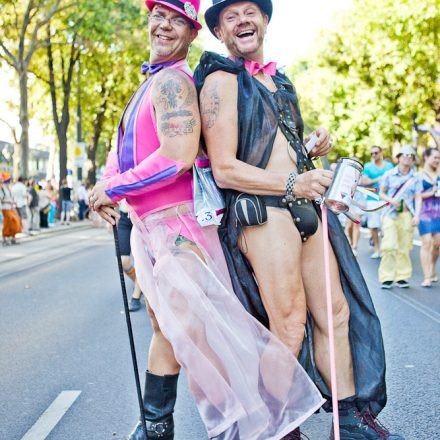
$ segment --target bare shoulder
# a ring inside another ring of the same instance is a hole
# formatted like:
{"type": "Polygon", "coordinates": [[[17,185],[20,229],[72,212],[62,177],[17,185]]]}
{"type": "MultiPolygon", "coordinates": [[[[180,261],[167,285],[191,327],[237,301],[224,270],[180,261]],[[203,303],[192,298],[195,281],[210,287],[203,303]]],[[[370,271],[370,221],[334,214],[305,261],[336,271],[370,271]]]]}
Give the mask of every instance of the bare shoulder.
{"type": "Polygon", "coordinates": [[[200,109],[204,130],[213,128],[218,119],[231,118],[235,119],[235,114],[237,94],[238,89],[236,75],[224,72],[218,71],[209,75],[206,79],[200,94],[200,109]]]}
{"type": "Polygon", "coordinates": [[[221,71],[217,71],[207,76],[204,84],[202,88],[201,95],[205,90],[210,89],[217,89],[220,94],[226,94],[231,91],[238,88],[237,80],[237,76],[233,74],[227,72],[221,71]]]}
{"type": "Polygon", "coordinates": [[[188,75],[181,71],[176,69],[167,69],[158,73],[153,86],[152,94],[155,107],[160,111],[169,111],[173,109],[191,107],[197,103],[195,86],[188,75]]]}

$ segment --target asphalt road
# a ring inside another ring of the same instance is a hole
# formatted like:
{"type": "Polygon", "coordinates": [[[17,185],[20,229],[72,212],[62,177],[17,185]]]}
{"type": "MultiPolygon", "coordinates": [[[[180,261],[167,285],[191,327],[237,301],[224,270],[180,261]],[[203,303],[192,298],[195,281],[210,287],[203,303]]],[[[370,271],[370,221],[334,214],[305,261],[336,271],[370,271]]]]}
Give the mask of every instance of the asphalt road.
{"type": "MultiPolygon", "coordinates": [[[[136,421],[138,410],[127,335],[112,237],[101,229],[84,229],[0,249],[0,440],[121,440],[136,421]]],[[[398,431],[408,440],[440,440],[440,287],[425,290],[419,287],[421,276],[416,248],[414,252],[415,273],[412,288],[407,290],[380,291],[376,276],[378,262],[369,259],[365,239],[360,250],[359,261],[363,269],[382,323],[387,355],[387,373],[389,402],[380,419],[393,431],[398,431]]],[[[186,385],[185,377],[181,374],[176,412],[176,440],[206,440],[206,434],[186,385]]],[[[140,370],[144,372],[148,343],[151,331],[146,313],[142,311],[132,314],[140,370]]],[[[331,421],[328,414],[317,414],[307,421],[302,430],[313,440],[327,440],[331,421]]]]}

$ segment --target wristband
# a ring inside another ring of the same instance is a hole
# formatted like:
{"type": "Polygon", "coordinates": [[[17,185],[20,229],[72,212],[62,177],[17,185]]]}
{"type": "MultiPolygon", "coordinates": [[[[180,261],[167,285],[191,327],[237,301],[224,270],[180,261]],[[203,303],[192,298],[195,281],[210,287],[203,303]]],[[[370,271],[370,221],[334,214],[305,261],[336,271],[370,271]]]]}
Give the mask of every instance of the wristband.
{"type": "Polygon", "coordinates": [[[286,197],[288,201],[295,201],[296,199],[295,194],[294,196],[295,184],[296,180],[298,176],[298,172],[293,171],[289,173],[288,178],[286,184],[286,197]]]}

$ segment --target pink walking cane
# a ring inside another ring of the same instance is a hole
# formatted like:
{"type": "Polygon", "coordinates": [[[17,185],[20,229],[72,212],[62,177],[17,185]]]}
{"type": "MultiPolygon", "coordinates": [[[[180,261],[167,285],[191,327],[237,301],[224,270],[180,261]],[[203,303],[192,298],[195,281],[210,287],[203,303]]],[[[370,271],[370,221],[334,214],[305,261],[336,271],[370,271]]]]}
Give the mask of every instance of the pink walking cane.
{"type": "Polygon", "coordinates": [[[331,390],[332,396],[333,416],[334,438],[336,440],[340,440],[339,423],[338,399],[337,392],[336,367],[335,356],[334,333],[332,303],[331,278],[330,271],[330,258],[328,230],[328,223],[327,206],[323,202],[321,206],[322,214],[323,237],[324,253],[324,264],[327,305],[327,318],[328,322],[330,366],[331,374],[331,390]]]}

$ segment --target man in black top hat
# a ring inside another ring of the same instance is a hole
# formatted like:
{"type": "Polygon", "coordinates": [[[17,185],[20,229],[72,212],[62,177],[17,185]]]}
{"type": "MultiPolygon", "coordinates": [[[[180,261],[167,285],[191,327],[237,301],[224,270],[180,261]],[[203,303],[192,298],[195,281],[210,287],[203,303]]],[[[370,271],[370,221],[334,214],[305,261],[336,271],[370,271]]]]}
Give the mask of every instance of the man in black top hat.
{"type": "MultiPolygon", "coordinates": [[[[303,124],[295,90],[288,78],[276,70],[275,62],[264,64],[264,38],[273,10],[271,0],[213,0],[213,6],[205,12],[206,22],[213,35],[224,43],[229,53],[228,58],[209,52],[204,54],[195,73],[196,85],[200,94],[203,133],[217,183],[225,192],[226,210],[219,233],[237,296],[249,311],[275,333],[299,358],[324,395],[330,397],[330,369],[323,260],[321,210],[313,201],[319,199],[331,183],[332,171],[314,169],[311,157],[326,155],[331,149],[330,137],[325,129],[319,128],[314,132],[316,143],[309,153],[304,146],[303,124]]],[[[400,436],[389,434],[375,418],[386,404],[385,361],[380,325],[365,282],[336,216],[329,213],[329,224],[332,247],[330,258],[332,280],[334,327],[341,438],[346,440],[387,438],[391,440],[403,440],[400,436]]],[[[289,438],[300,439],[298,429],[289,438]]]]}

